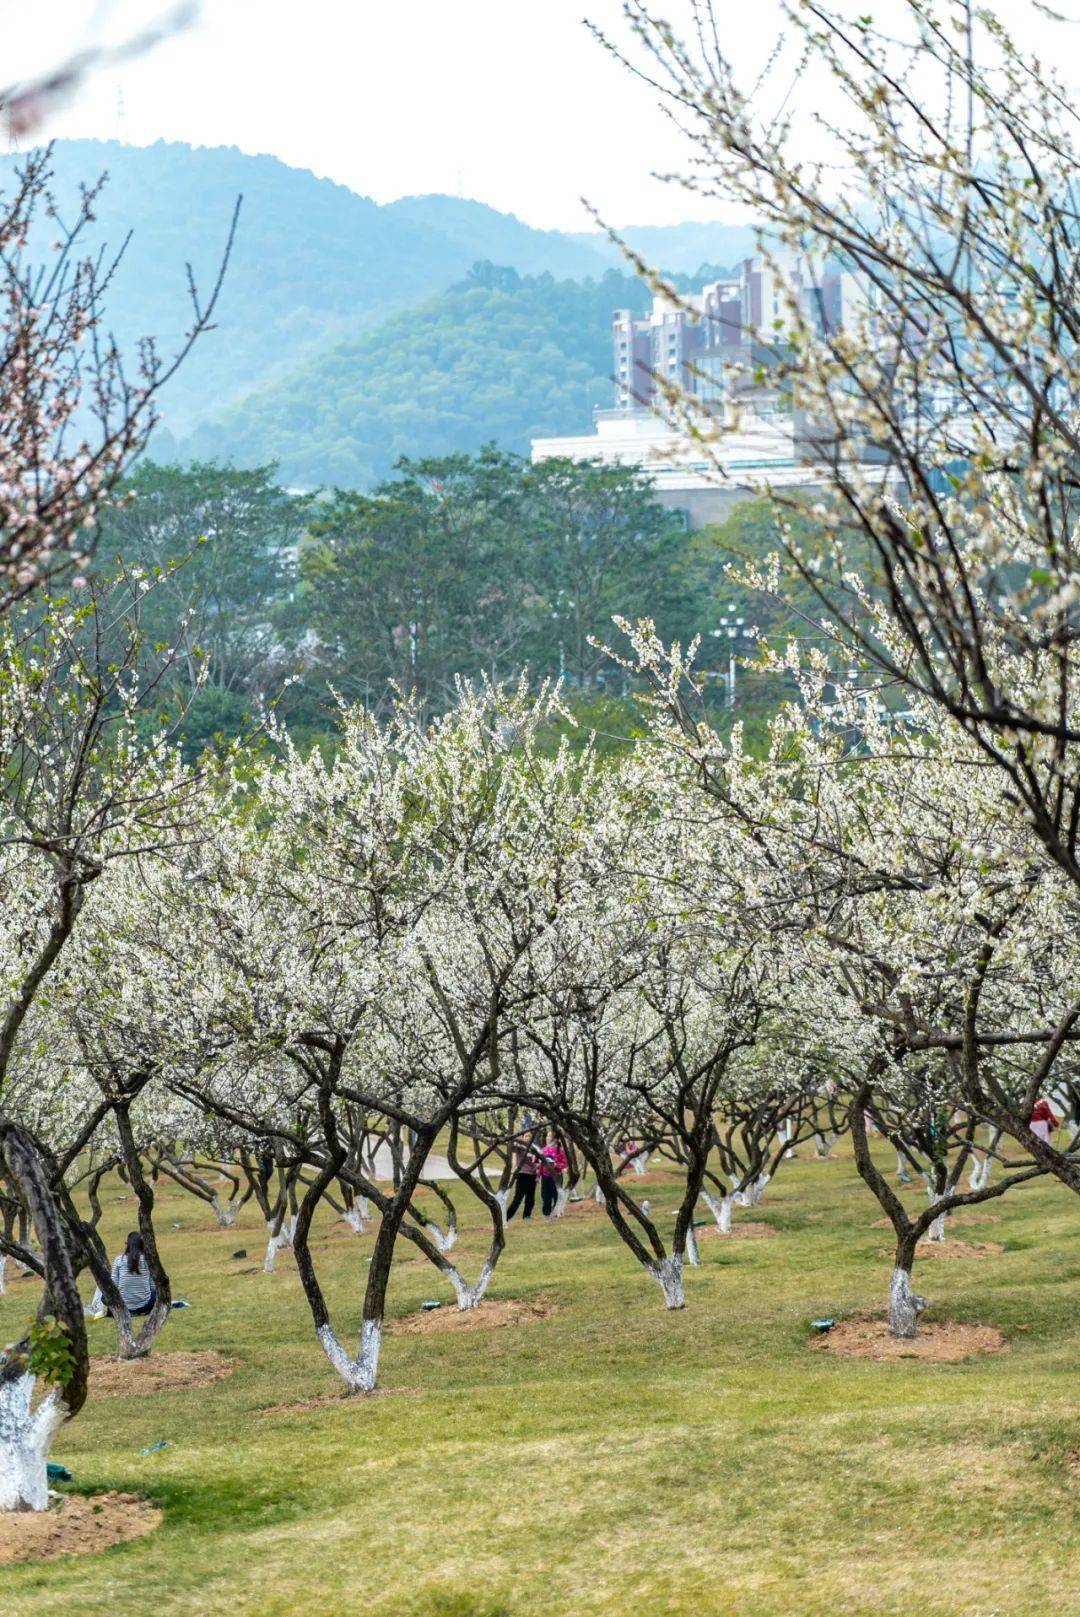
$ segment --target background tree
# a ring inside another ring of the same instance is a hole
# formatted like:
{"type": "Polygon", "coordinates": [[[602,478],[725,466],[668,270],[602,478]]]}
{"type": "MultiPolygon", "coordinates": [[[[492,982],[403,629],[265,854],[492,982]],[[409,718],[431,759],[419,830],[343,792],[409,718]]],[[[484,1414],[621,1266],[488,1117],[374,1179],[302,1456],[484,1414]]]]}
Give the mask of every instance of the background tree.
{"type": "Polygon", "coordinates": [[[1077,547],[1080,434],[1074,402],[1080,386],[1080,252],[1075,183],[1079,147],[1075,98],[1024,36],[1015,41],[995,11],[958,0],[929,12],[918,0],[904,0],[886,27],[815,3],[783,8],[794,48],[813,58],[844,115],[818,132],[825,145],[817,162],[806,162],[806,117],[796,97],[780,120],[764,114],[762,85],[744,86],[719,44],[723,34],[711,0],[700,5],[697,37],[683,42],[639,0],[624,9],[648,56],[650,81],[671,103],[694,148],[688,187],[745,206],[792,259],[780,265],[784,329],[773,356],[795,387],[801,419],[822,456],[831,501],[817,511],[827,543],[811,557],[787,534],[782,545],[790,570],[813,592],[844,653],[854,650],[891,682],[942,705],[977,740],[1052,859],[1080,886],[1080,552],[1077,547]],[[851,271],[862,290],[862,309],[841,329],[816,319],[794,280],[813,287],[829,256],[851,271]],[[853,529],[870,566],[857,568],[846,534],[853,529]],[[877,604],[886,632],[871,629],[867,601],[877,604]]]}
{"type": "Polygon", "coordinates": [[[540,672],[564,674],[578,691],[602,685],[610,666],[602,651],[589,643],[592,636],[607,638],[612,615],[653,615],[668,634],[694,634],[699,600],[686,598],[687,573],[679,564],[686,538],[683,517],[660,506],[646,475],[636,468],[549,459],[532,468],[526,479],[534,533],[528,552],[528,574],[534,595],[530,664],[540,672]]]}
{"type": "Polygon", "coordinates": [[[158,580],[143,609],[143,627],[149,642],[176,646],[175,676],[194,697],[187,719],[187,741],[193,752],[217,730],[237,734],[252,703],[276,696],[296,661],[287,654],[278,622],[287,611],[295,582],[298,549],[306,528],[311,501],[277,487],[272,466],[239,471],[213,462],[162,466],[143,461],[123,486],[121,500],[100,521],[98,543],[99,564],[145,568],[158,580]]]}

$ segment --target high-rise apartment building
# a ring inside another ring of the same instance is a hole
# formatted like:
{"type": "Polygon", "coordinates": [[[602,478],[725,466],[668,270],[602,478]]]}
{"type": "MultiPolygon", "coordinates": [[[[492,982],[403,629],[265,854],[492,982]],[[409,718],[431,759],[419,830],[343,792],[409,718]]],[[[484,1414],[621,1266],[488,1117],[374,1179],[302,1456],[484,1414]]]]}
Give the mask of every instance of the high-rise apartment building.
{"type": "Polygon", "coordinates": [[[815,275],[804,265],[790,261],[780,271],[760,258],[748,258],[741,263],[737,278],[717,281],[676,301],[661,295],[654,297],[652,311],[643,319],[635,319],[629,310],[616,310],[613,317],[613,351],[617,409],[649,409],[662,402],[666,384],[705,401],[717,400],[732,387],[749,386],[752,374],[782,358],[790,323],[790,297],[797,298],[802,318],[821,331],[837,329],[859,296],[854,276],[832,266],[815,275]]]}

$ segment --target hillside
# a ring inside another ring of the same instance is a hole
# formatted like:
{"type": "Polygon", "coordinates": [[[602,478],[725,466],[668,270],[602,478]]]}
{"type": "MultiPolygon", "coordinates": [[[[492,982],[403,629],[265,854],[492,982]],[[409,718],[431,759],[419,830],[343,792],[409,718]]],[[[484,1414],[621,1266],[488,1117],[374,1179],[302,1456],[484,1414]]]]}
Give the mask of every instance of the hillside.
{"type": "Polygon", "coordinates": [[[513,267],[522,274],[534,275],[549,273],[558,278],[580,279],[598,276],[608,267],[621,267],[604,250],[606,244],[600,238],[594,243],[553,230],[536,230],[516,218],[476,201],[437,194],[403,198],[382,208],[384,214],[436,232],[469,254],[469,264],[482,260],[513,267]]]}
{"type": "MultiPolygon", "coordinates": [[[[278,457],[287,476],[307,483],[337,480],[367,482],[386,473],[397,456],[471,449],[495,437],[504,447],[526,450],[530,435],[577,430],[588,422],[590,406],[610,399],[609,315],[616,304],[644,307],[644,294],[603,235],[539,230],[476,201],[440,195],[413,196],[385,205],[267,156],[160,141],[147,148],[79,139],[55,144],[52,160],[61,215],[72,215],[80,186],[108,174],[84,248],[125,249],[107,299],[109,322],[129,356],[147,335],[168,355],[188,328],[187,262],[204,292],[214,280],[237,196],[243,197],[239,227],[213,330],[204,337],[162,396],[163,426],[152,449],[159,460],[187,452],[235,455],[242,464],[278,457]],[[491,270],[491,285],[463,284],[475,263],[507,266],[509,279],[491,270]]],[[[750,238],[743,227],[689,225],[631,230],[627,235],[663,267],[686,276],[704,263],[733,264],[750,238]]],[[[39,247],[44,255],[52,233],[43,220],[39,247]]],[[[0,159],[9,175],[18,158],[9,154],[0,159]]]]}
{"type": "MultiPolygon", "coordinates": [[[[110,291],[110,323],[129,352],[141,336],[154,335],[165,350],[178,341],[189,322],[185,266],[189,260],[204,287],[214,278],[236,196],[243,194],[240,226],[213,333],[205,337],[163,398],[166,420],[177,438],[317,349],[360,331],[460,279],[477,259],[492,256],[530,272],[603,273],[603,261],[588,247],[551,232],[540,232],[486,207],[452,198],[414,198],[385,208],[330,181],[266,156],[248,156],[233,148],[196,148],[162,141],[146,148],[80,139],[54,147],[55,187],[63,209],[71,213],[80,184],[108,174],[89,243],[119,248],[130,231],[133,235],[110,291]]],[[[0,158],[10,174],[17,157],[0,158]]]]}
{"type": "Polygon", "coordinates": [[[641,282],[611,271],[596,281],[556,281],[550,276],[520,278],[514,271],[483,264],[465,282],[308,361],[279,381],[264,387],[182,445],[185,455],[229,455],[243,466],[279,459],[283,479],[290,484],[366,485],[387,473],[400,455],[422,456],[474,450],[495,438],[503,449],[527,452],[530,437],[583,429],[594,405],[608,403],[611,395],[610,318],[614,306],[644,307],[648,296],[641,282]]]}

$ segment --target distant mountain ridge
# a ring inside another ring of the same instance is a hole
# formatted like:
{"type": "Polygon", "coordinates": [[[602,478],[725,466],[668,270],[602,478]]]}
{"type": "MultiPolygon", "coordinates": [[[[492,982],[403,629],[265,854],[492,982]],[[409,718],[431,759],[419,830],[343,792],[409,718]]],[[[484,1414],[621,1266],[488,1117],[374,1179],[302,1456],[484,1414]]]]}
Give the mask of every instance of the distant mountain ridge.
{"type": "Polygon", "coordinates": [[[603,237],[594,243],[554,230],[538,230],[483,203],[439,194],[403,198],[384,206],[383,212],[438,233],[471,255],[470,263],[483,260],[511,267],[526,275],[549,273],[559,279],[595,278],[611,266],[603,237]]]}
{"type": "MultiPolygon", "coordinates": [[[[160,141],[146,148],[82,139],[55,143],[52,159],[58,201],[70,215],[81,184],[109,174],[86,245],[117,248],[132,234],[108,297],[109,322],[127,353],[149,335],[166,354],[179,344],[190,320],[185,266],[189,261],[204,291],[216,274],[236,197],[243,196],[240,224],[214,325],[161,396],[165,423],[154,450],[166,454],[194,439],[218,455],[258,449],[324,478],[347,468],[383,469],[386,443],[409,450],[407,423],[426,413],[425,439],[430,438],[440,398],[458,400],[438,437],[480,430],[520,445],[529,425],[560,431],[587,424],[588,403],[601,402],[608,373],[609,312],[616,299],[638,298],[641,287],[622,275],[599,295],[595,283],[625,265],[616,248],[601,233],[540,230],[476,201],[435,194],[380,205],[348,188],[267,156],[160,141]],[[368,370],[351,377],[347,392],[355,399],[369,383],[388,425],[353,444],[309,442],[300,452],[295,413],[274,403],[279,383],[287,395],[294,376],[317,376],[323,363],[339,378],[343,353],[368,370]],[[503,302],[492,292],[435,306],[482,260],[552,284],[536,285],[503,302]],[[537,323],[535,341],[514,328],[515,351],[500,362],[497,331],[481,332],[484,317],[520,319],[526,303],[537,323]],[[532,352],[526,398],[516,399],[467,370],[483,356],[494,377],[510,377],[525,351],[532,352]],[[440,332],[422,374],[401,311],[416,309],[425,333],[440,332]],[[467,313],[468,351],[456,356],[447,323],[449,309],[467,313]],[[394,344],[401,349],[401,385],[419,389],[419,398],[393,395],[394,344]],[[572,284],[595,290],[578,297],[555,288],[572,284]],[[564,322],[588,318],[590,330],[575,332],[564,322]],[[501,430],[499,399],[506,405],[506,433],[501,430]],[[272,418],[281,430],[262,430],[272,418]],[[229,431],[211,430],[224,419],[229,431]]],[[[693,270],[704,261],[733,264],[750,234],[739,227],[687,225],[631,230],[627,238],[667,270],[693,270]]],[[[6,186],[18,156],[0,157],[0,186],[6,186]]],[[[52,233],[42,220],[39,245],[44,254],[52,233]]]]}

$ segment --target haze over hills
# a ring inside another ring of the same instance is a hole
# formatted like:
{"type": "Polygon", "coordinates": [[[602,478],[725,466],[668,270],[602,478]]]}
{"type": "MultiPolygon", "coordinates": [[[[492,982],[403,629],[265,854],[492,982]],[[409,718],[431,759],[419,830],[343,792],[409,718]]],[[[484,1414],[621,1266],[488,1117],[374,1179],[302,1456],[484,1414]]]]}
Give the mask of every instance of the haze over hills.
{"type": "Polygon", "coordinates": [[[558,278],[583,279],[601,274],[609,267],[622,265],[618,254],[610,255],[610,244],[602,238],[572,237],[554,230],[535,230],[512,215],[505,214],[480,202],[439,194],[402,198],[383,207],[384,214],[436,232],[470,256],[470,264],[481,259],[512,267],[524,274],[550,273],[558,278]]]}
{"type": "MultiPolygon", "coordinates": [[[[304,481],[379,476],[396,454],[470,447],[489,438],[523,449],[531,432],[566,431],[586,422],[589,404],[607,401],[609,314],[617,302],[636,303],[643,289],[624,273],[597,287],[623,260],[603,235],[540,230],[476,201],[441,195],[410,197],[382,206],[338,184],[268,157],[161,141],[148,148],[80,139],[56,144],[52,158],[58,200],[70,215],[81,185],[108,173],[87,243],[117,249],[131,236],[108,296],[109,321],[127,352],[149,334],[166,354],[180,341],[190,319],[185,266],[189,261],[204,293],[216,274],[237,195],[244,196],[239,227],[213,330],[202,340],[163,396],[164,429],[155,443],[158,455],[195,445],[223,456],[278,458],[304,481]],[[478,260],[508,267],[536,284],[461,287],[478,260]]],[[[631,230],[627,238],[661,267],[679,270],[735,262],[751,234],[741,227],[691,225],[631,230]]]]}
{"type": "MultiPolygon", "coordinates": [[[[732,266],[755,252],[757,233],[753,226],[687,222],[671,226],[630,225],[617,231],[620,238],[651,265],[673,273],[693,275],[704,265],[732,266]]],[[[570,239],[596,253],[611,265],[624,265],[626,261],[618,246],[607,236],[592,232],[571,234],[570,239]]]]}

